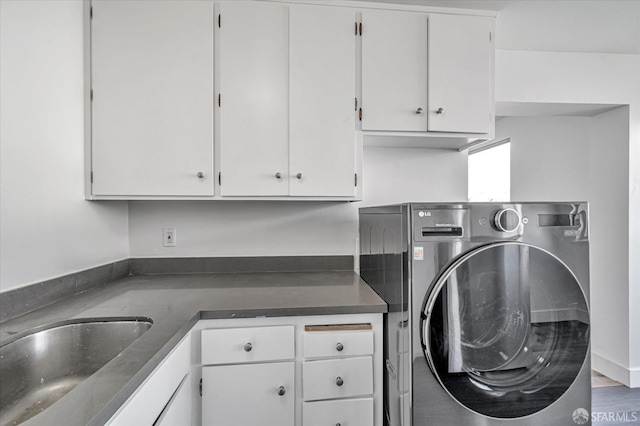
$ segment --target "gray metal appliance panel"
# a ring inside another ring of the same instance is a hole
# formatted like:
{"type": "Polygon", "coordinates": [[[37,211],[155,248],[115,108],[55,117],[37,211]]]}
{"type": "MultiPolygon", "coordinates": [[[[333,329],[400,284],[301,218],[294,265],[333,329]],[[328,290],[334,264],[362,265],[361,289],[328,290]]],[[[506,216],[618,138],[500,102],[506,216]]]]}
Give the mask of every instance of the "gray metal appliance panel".
{"type": "Polygon", "coordinates": [[[387,391],[385,395],[385,411],[389,425],[451,425],[454,418],[457,425],[503,425],[515,422],[519,425],[561,424],[575,424],[571,415],[576,407],[590,409],[590,359],[588,355],[572,386],[554,403],[534,414],[516,419],[500,419],[481,415],[459,404],[440,384],[430,369],[423,352],[420,329],[423,304],[426,296],[443,270],[457,258],[474,249],[492,243],[504,241],[523,242],[547,251],[560,259],[575,276],[588,304],[589,296],[587,204],[583,202],[565,203],[416,203],[360,209],[361,243],[361,275],[389,304],[389,313],[385,325],[385,351],[387,391]],[[495,213],[504,209],[514,210],[519,223],[508,232],[498,230],[494,221],[495,213]],[[441,220],[443,211],[455,211],[454,220],[441,220]],[[445,228],[445,233],[438,236],[437,227],[445,228]],[[455,229],[458,225],[463,228],[462,234],[455,229]]]}

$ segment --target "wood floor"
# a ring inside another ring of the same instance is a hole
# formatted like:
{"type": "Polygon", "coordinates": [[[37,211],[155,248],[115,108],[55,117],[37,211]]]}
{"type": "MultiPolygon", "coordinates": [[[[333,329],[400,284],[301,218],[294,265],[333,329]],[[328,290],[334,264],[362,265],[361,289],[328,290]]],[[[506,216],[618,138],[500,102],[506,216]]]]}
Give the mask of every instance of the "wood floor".
{"type": "Polygon", "coordinates": [[[617,425],[640,426],[640,388],[631,389],[596,373],[592,377],[592,426],[610,426],[617,425]]]}

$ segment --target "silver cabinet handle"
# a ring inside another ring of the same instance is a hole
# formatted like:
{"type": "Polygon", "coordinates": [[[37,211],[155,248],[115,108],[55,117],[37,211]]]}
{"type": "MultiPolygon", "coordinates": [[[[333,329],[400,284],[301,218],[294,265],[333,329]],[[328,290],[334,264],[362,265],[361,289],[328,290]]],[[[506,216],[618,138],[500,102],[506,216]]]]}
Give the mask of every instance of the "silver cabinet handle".
{"type": "Polygon", "coordinates": [[[423,114],[423,108],[417,108],[416,113],[416,114],[420,115],[423,114]]]}
{"type": "Polygon", "coordinates": [[[202,172],[197,172],[197,175],[196,173],[197,178],[202,179],[204,178],[204,173],[202,172]]]}
{"type": "Polygon", "coordinates": [[[302,179],[303,175],[302,173],[297,173],[296,176],[297,179],[302,179]]]}
{"type": "Polygon", "coordinates": [[[250,352],[252,349],[252,344],[249,342],[248,342],[244,345],[244,349],[246,352],[250,352]]]}
{"type": "Polygon", "coordinates": [[[282,175],[280,172],[276,172],[275,175],[276,179],[281,179],[282,175]]]}
{"type": "Polygon", "coordinates": [[[342,378],[341,377],[337,377],[336,380],[336,385],[338,386],[342,386],[344,382],[342,378]]]}
{"type": "Polygon", "coordinates": [[[340,352],[344,349],[344,347],[342,343],[337,343],[336,348],[337,351],[340,352]]]}
{"type": "Polygon", "coordinates": [[[438,108],[435,112],[437,114],[442,114],[444,111],[442,107],[438,108]]]}
{"type": "Polygon", "coordinates": [[[285,386],[281,386],[278,388],[278,392],[277,392],[279,396],[281,396],[285,395],[286,391],[284,387],[285,386]]]}

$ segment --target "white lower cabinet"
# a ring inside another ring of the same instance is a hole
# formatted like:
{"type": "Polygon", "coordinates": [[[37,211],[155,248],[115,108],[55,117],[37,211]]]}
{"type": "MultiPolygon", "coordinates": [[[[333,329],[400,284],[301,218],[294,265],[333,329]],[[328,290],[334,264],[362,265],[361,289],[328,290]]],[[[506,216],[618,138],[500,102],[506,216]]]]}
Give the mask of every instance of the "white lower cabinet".
{"type": "Polygon", "coordinates": [[[294,383],[294,361],[288,362],[228,365],[203,367],[203,389],[202,393],[203,403],[203,426],[227,426],[268,425],[293,426],[294,422],[295,390],[294,383]]]}
{"type": "Polygon", "coordinates": [[[383,367],[382,313],[205,320],[199,321],[106,424],[110,425],[173,426],[321,426],[383,426],[383,367]]]}
{"type": "Polygon", "coordinates": [[[309,402],[303,403],[303,422],[304,426],[331,426],[335,425],[352,426],[370,426],[374,424],[374,402],[373,398],[359,398],[361,399],[340,400],[309,402]]]}
{"type": "MultiPolygon", "coordinates": [[[[205,426],[246,426],[250,425],[271,426],[321,426],[383,426],[382,397],[382,314],[351,314],[345,315],[303,316],[210,320],[201,320],[193,331],[194,351],[200,355],[202,373],[201,424],[205,426]],[[196,349],[200,341],[200,352],[196,349]]],[[[200,424],[195,416],[192,424],[200,424]]]]}
{"type": "Polygon", "coordinates": [[[359,357],[357,358],[341,359],[310,361],[305,361],[303,365],[303,393],[305,401],[341,398],[373,394],[373,366],[371,357],[359,357]]]}
{"type": "Polygon", "coordinates": [[[160,416],[153,425],[155,426],[183,426],[192,425],[192,398],[191,375],[189,374],[184,379],[174,394],[169,402],[165,407],[160,416]]]}
{"type": "Polygon", "coordinates": [[[120,425],[124,426],[139,425],[187,426],[192,424],[191,413],[190,371],[191,361],[191,334],[187,335],[148,377],[145,381],[106,424],[111,426],[120,425]],[[163,416],[168,419],[161,421],[163,416]]]}
{"type": "Polygon", "coordinates": [[[295,419],[295,404],[294,325],[281,326],[210,329],[201,331],[202,387],[202,426],[221,426],[268,425],[293,426],[295,419]]]}

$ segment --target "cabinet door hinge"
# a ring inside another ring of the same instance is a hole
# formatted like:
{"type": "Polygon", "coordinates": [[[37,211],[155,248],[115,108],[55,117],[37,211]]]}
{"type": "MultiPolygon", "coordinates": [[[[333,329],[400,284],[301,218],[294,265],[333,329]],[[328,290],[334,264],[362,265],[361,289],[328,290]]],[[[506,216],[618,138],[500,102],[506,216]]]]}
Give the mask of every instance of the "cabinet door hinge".
{"type": "Polygon", "coordinates": [[[357,37],[358,33],[358,22],[355,22],[355,34],[357,37]]]}
{"type": "Polygon", "coordinates": [[[355,101],[355,109],[357,112],[358,108],[358,100],[356,96],[355,101]]]}
{"type": "Polygon", "coordinates": [[[90,10],[90,19],[93,19],[93,8],[91,5],[90,10]]]}
{"type": "Polygon", "coordinates": [[[93,101],[94,97],[93,90],[92,88],[90,91],[90,100],[93,101]]]}
{"type": "Polygon", "coordinates": [[[354,182],[354,186],[357,187],[358,185],[358,177],[357,173],[353,176],[355,177],[354,182]]]}
{"type": "Polygon", "coordinates": [[[493,33],[489,32],[489,40],[491,43],[492,39],[492,34],[493,33]]]}
{"type": "Polygon", "coordinates": [[[218,105],[220,108],[221,104],[221,95],[219,92],[218,99],[218,105]]]}
{"type": "Polygon", "coordinates": [[[202,398],[203,385],[203,381],[204,380],[200,379],[199,386],[199,393],[202,398]]]}
{"type": "Polygon", "coordinates": [[[361,21],[359,24],[359,35],[362,36],[363,29],[363,25],[361,21]]]}
{"type": "Polygon", "coordinates": [[[219,184],[221,187],[221,172],[219,172],[218,179],[219,184]]]}
{"type": "Polygon", "coordinates": [[[221,14],[219,14],[218,17],[218,27],[221,28],[221,14]]]}
{"type": "Polygon", "coordinates": [[[92,170],[90,173],[90,182],[93,183],[94,181],[94,174],[92,170]]]}
{"type": "Polygon", "coordinates": [[[358,117],[359,115],[359,121],[362,121],[363,114],[362,109],[363,108],[359,108],[358,117]]]}

